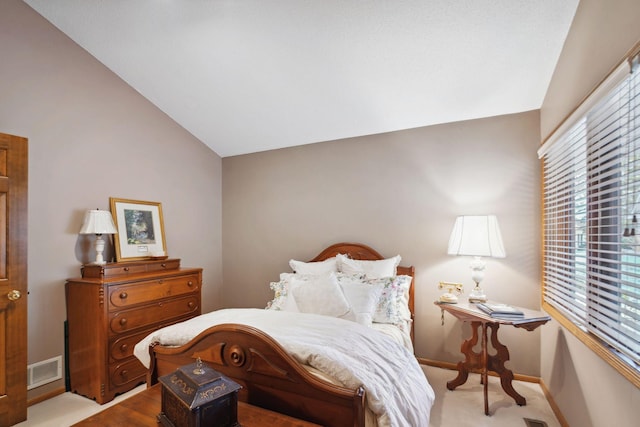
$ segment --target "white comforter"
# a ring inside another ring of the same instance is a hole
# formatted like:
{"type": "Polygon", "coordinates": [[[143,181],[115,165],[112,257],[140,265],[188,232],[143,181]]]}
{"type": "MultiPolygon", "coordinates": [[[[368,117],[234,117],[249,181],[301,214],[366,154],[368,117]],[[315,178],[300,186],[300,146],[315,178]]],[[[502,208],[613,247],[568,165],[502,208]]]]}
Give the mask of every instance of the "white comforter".
{"type": "Polygon", "coordinates": [[[320,315],[258,309],[226,309],[205,314],[182,323],[164,328],[152,333],[135,346],[134,353],[147,368],[150,362],[148,351],[149,344],[157,341],[164,345],[183,345],[208,327],[224,323],[239,323],[259,328],[280,343],[286,351],[303,364],[308,365],[333,378],[346,387],[354,389],[361,385],[365,388],[367,405],[375,417],[378,426],[428,426],[430,410],[434,400],[434,393],[423,372],[412,353],[383,334],[354,322],[320,315]]]}

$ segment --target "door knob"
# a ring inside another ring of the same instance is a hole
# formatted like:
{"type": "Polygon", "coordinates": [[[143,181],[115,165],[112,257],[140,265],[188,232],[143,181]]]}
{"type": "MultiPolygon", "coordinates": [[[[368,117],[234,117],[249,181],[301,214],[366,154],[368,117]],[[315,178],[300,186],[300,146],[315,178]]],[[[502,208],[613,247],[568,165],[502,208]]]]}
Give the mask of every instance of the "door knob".
{"type": "Polygon", "coordinates": [[[17,290],[12,290],[7,294],[7,298],[12,301],[15,301],[21,298],[21,292],[17,290]]]}

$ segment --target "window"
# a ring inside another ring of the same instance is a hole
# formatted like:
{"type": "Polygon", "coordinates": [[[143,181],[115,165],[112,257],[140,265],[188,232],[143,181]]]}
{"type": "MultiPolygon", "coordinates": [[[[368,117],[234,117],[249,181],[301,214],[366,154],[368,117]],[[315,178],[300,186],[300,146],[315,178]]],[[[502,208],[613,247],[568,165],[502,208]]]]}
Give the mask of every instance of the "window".
{"type": "Polygon", "coordinates": [[[640,68],[630,63],[619,68],[539,150],[543,166],[543,234],[543,306],[571,330],[582,337],[587,343],[633,382],[640,386],[640,68]]]}

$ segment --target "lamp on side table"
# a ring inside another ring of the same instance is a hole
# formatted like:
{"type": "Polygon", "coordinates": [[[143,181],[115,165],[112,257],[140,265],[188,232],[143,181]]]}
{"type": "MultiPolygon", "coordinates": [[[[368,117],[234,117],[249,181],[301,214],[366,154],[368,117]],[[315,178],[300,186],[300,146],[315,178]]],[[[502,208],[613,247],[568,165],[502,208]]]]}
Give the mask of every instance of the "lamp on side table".
{"type": "Polygon", "coordinates": [[[471,256],[475,257],[470,264],[472,271],[472,278],[476,285],[469,295],[469,302],[487,302],[487,296],[480,287],[480,283],[484,277],[485,263],[481,257],[485,257],[504,258],[506,255],[497,219],[495,215],[486,215],[482,216],[461,216],[457,217],[449,240],[448,251],[448,255],[471,256]]]}

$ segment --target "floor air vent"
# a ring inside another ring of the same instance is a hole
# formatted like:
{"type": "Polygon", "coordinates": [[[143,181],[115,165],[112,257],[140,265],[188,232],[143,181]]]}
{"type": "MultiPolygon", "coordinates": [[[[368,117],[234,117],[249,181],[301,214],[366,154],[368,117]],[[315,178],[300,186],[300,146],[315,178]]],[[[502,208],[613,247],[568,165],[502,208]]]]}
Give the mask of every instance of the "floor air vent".
{"type": "Polygon", "coordinates": [[[27,389],[29,390],[62,378],[62,356],[58,356],[56,357],[29,365],[27,371],[28,375],[27,384],[27,389]]]}
{"type": "Polygon", "coordinates": [[[547,423],[543,421],[525,418],[524,419],[525,423],[527,427],[548,427],[547,423]]]}

